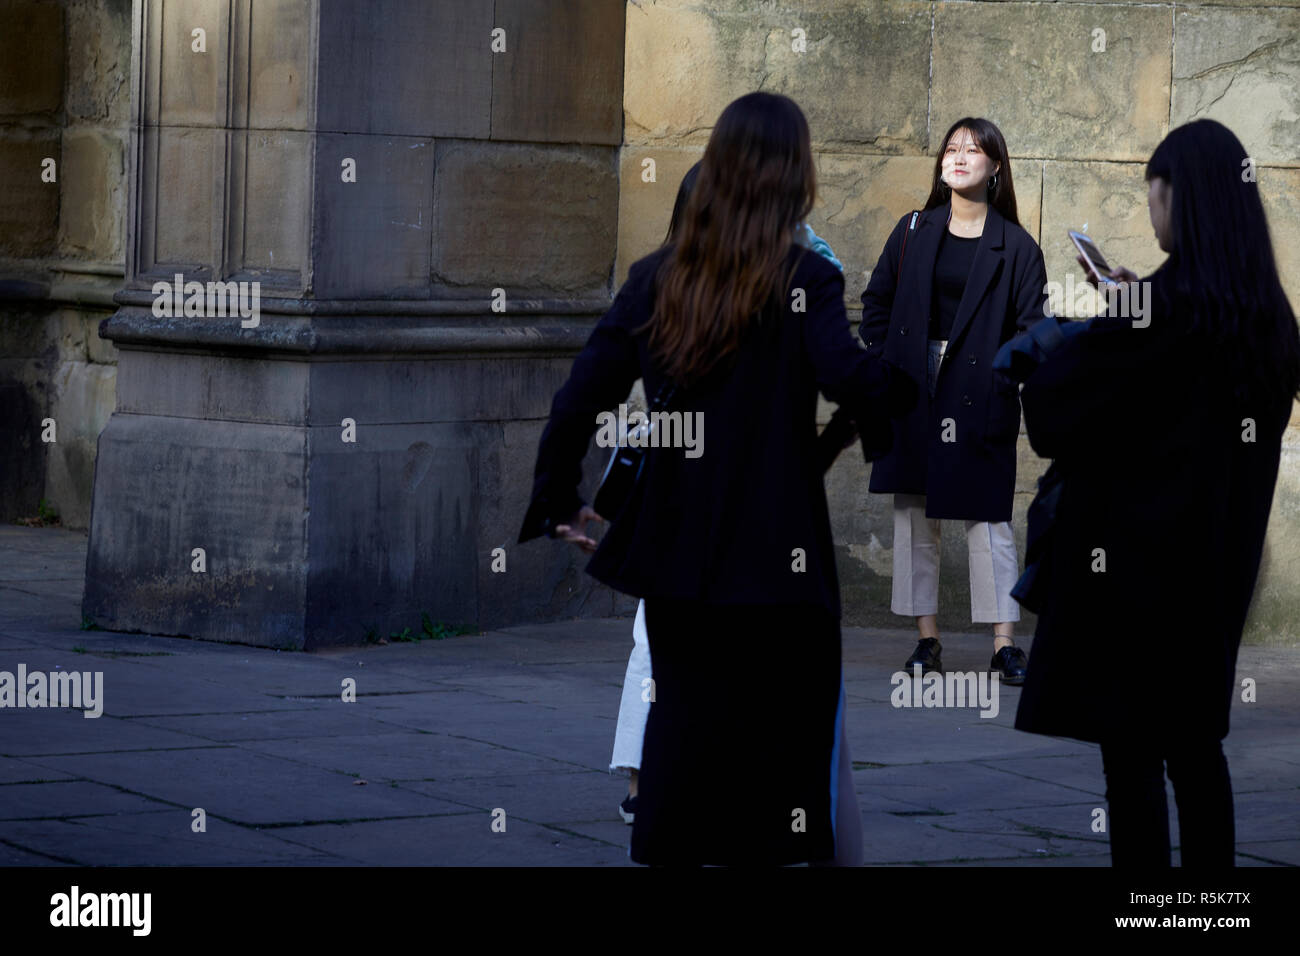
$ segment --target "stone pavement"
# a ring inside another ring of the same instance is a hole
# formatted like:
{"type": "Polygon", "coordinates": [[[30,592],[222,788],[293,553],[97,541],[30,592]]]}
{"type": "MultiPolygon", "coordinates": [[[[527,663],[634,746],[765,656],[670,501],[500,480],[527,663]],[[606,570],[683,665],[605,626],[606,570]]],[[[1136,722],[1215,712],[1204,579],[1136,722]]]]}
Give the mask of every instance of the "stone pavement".
{"type": "MultiPolygon", "coordinates": [[[[631,620],[599,620],[514,628],[480,635],[304,654],[162,637],[80,630],[80,602],[86,543],[83,533],[0,527],[0,671],[103,671],[103,716],[93,720],[72,709],[0,709],[0,865],[632,865],[625,854],[630,829],[616,815],[626,781],[607,772],[631,631],[631,620]],[[193,809],[206,811],[207,832],[191,832],[193,809]],[[356,679],[356,702],[340,700],[345,678],[356,679]],[[505,810],[505,833],[491,829],[496,808],[505,810]]],[[[997,718],[980,718],[976,709],[900,709],[890,705],[890,677],[913,647],[911,631],[845,629],[844,640],[848,730],[871,865],[956,865],[1107,866],[1105,835],[1091,832],[1092,809],[1104,806],[1100,758],[1096,746],[1017,732],[1012,728],[1018,689],[1002,688],[997,718]]],[[[1258,703],[1233,705],[1233,731],[1226,743],[1236,794],[1239,865],[1300,864],[1300,650],[1243,646],[1238,675],[1257,679],[1258,703]]],[[[986,668],[992,646],[984,633],[945,636],[944,663],[962,671],[986,668]]],[[[737,772],[737,796],[764,781],[762,767],[737,772]]],[[[1116,682],[1115,694],[1140,686],[1141,679],[1116,682]]]]}

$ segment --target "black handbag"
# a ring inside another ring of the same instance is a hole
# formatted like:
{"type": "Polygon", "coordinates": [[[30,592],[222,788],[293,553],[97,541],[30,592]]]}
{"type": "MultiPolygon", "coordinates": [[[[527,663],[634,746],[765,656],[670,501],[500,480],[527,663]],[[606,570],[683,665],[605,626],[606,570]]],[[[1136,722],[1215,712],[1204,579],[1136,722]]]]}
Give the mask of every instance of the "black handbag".
{"type": "Polygon", "coordinates": [[[666,381],[660,388],[648,411],[645,422],[623,437],[623,441],[613,451],[592,503],[593,510],[605,520],[612,522],[622,515],[642,474],[645,462],[646,451],[650,441],[656,415],[664,411],[676,393],[676,385],[666,381]],[[628,444],[628,438],[635,433],[638,437],[636,445],[628,444]]]}

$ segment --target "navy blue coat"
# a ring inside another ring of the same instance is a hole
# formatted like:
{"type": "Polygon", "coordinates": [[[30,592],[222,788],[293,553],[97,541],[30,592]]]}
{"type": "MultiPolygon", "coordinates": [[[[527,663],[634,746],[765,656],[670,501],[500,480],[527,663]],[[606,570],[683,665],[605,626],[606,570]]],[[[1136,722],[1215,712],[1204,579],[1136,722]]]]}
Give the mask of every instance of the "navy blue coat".
{"type": "MultiPolygon", "coordinates": [[[[888,431],[888,408],[909,409],[916,396],[910,379],[860,348],[847,324],[842,273],[819,254],[792,246],[776,294],[726,365],[672,400],[671,410],[704,414],[704,454],[691,459],[675,448],[649,448],[642,476],[622,516],[607,529],[586,571],[612,588],[643,598],[661,597],[736,604],[814,603],[839,616],[840,599],[815,417],[818,391],[848,409],[868,434],[888,431]],[[795,288],[804,290],[803,309],[796,312],[795,288]]],[[[532,498],[519,539],[525,541],[572,517],[583,502],[578,492],[582,462],[600,413],[624,401],[635,379],[643,378],[647,396],[655,396],[666,377],[651,354],[645,325],[653,312],[656,273],[670,247],[665,247],[634,263],[610,310],[601,318],[555,400],[539,447],[532,498]]]]}
{"type": "Polygon", "coordinates": [[[897,422],[892,450],[872,466],[870,492],[925,494],[928,517],[998,522],[1011,520],[1015,484],[1016,444],[1020,426],[1018,385],[993,371],[993,360],[1001,345],[1046,315],[1046,274],[1041,250],[1033,238],[990,206],[931,402],[927,389],[928,363],[927,341],[934,270],[941,234],[947,227],[949,204],[920,213],[915,230],[908,236],[899,276],[899,260],[911,213],[902,218],[887,241],[862,297],[863,309],[860,335],[870,351],[908,373],[920,389],[920,400],[910,415],[897,422]],[[944,441],[944,422],[950,418],[955,425],[954,441],[944,441]]]}

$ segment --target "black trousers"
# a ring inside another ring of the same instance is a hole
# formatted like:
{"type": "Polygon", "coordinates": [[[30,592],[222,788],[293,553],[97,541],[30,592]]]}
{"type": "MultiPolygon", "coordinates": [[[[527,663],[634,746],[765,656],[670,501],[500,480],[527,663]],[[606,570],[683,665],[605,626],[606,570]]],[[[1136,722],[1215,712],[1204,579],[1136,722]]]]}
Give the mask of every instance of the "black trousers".
{"type": "Polygon", "coordinates": [[[1125,741],[1101,742],[1109,815],[1108,826],[1113,867],[1131,868],[1171,866],[1169,821],[1165,787],[1165,768],[1173,786],[1179,817],[1181,859],[1183,867],[1202,868],[1233,867],[1235,860],[1235,826],[1231,782],[1220,740],[1202,740],[1165,746],[1125,741]]]}

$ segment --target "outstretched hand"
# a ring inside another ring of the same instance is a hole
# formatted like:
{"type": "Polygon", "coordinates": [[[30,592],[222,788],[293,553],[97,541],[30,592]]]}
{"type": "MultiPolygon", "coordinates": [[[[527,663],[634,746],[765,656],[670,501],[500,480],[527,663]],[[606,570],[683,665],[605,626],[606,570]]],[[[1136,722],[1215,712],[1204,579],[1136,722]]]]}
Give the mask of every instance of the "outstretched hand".
{"type": "Polygon", "coordinates": [[[590,521],[604,522],[603,518],[587,505],[583,505],[580,510],[569,522],[555,526],[555,537],[574,544],[587,554],[595,551],[597,547],[597,542],[585,534],[586,526],[590,521]]]}

